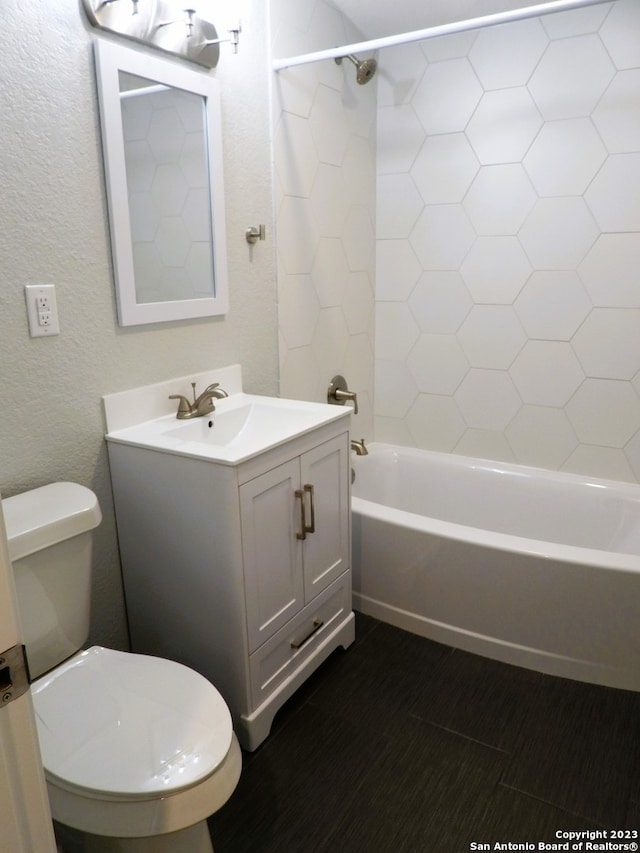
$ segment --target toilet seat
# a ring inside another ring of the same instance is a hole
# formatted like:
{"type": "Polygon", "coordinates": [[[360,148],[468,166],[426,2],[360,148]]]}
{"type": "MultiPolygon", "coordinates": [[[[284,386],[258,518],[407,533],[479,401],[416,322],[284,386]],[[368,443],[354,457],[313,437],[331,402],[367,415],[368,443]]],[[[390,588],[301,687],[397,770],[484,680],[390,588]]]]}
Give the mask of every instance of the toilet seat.
{"type": "MultiPolygon", "coordinates": [[[[196,825],[221,808],[233,793],[241,776],[242,758],[240,746],[234,733],[228,754],[220,766],[207,777],[191,787],[151,798],[133,798],[99,797],[85,789],[72,790],[71,786],[62,787],[45,772],[50,806],[53,817],[62,824],[98,836],[123,838],[142,838],[176,832],[196,825]]],[[[159,844],[156,849],[166,849],[159,844]]]]}
{"type": "Polygon", "coordinates": [[[223,762],[231,747],[233,735],[231,716],[225,702],[214,686],[198,673],[173,661],[94,646],[78,654],[33,684],[32,692],[43,762],[48,781],[57,787],[86,797],[118,801],[145,800],[168,796],[196,785],[211,775],[223,762]]]}

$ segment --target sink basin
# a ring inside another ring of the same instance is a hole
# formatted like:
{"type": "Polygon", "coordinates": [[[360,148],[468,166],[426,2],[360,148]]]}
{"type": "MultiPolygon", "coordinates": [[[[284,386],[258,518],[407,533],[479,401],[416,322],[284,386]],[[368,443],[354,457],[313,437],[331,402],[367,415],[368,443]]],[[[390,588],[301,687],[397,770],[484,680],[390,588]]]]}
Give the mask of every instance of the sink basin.
{"type": "Polygon", "coordinates": [[[230,464],[236,464],[324,424],[349,416],[351,409],[332,405],[251,395],[239,393],[215,402],[215,411],[202,417],[180,421],[174,415],[162,417],[108,433],[107,440],[115,442],[142,446],[180,455],[194,456],[230,464]]]}
{"type": "Polygon", "coordinates": [[[229,410],[223,410],[219,404],[213,413],[187,422],[167,431],[165,435],[183,442],[203,442],[208,445],[213,445],[225,447],[261,443],[270,445],[279,441],[284,433],[288,436],[304,431],[316,425],[318,413],[288,406],[259,402],[252,402],[229,410]]]}

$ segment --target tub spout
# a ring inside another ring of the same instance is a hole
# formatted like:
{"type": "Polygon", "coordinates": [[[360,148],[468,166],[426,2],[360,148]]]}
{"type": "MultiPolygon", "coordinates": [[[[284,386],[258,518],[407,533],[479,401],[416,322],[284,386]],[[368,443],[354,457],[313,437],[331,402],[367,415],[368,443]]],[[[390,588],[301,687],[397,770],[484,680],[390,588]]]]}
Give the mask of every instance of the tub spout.
{"type": "Polygon", "coordinates": [[[365,441],[363,437],[360,441],[352,439],[350,443],[351,449],[359,456],[368,455],[368,450],[365,445],[365,441]]]}

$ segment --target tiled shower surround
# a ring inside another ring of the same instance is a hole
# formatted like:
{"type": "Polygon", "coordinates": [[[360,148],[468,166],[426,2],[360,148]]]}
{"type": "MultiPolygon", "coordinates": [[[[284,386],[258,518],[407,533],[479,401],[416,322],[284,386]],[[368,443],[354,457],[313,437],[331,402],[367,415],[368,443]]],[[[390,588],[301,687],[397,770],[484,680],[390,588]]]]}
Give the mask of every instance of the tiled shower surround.
{"type": "MultiPolygon", "coordinates": [[[[374,297],[375,275],[375,144],[376,96],[375,81],[361,87],[356,83],[354,66],[348,60],[339,65],[331,60],[284,70],[274,76],[275,175],[278,259],[278,303],[282,396],[324,401],[333,375],[344,374],[351,389],[358,393],[359,414],[351,422],[355,434],[371,438],[373,433],[374,297]]],[[[271,0],[273,55],[282,57],[353,42],[361,37],[325,0],[271,0]]]]}
{"type": "MultiPolygon", "coordinates": [[[[379,51],[377,84],[375,327],[374,429],[363,432],[355,418],[354,431],[385,441],[628,480],[640,480],[640,2],[617,0],[600,5],[379,51]]],[[[314,189],[304,197],[312,230],[324,216],[316,214],[318,186],[341,215],[329,221],[335,243],[350,239],[345,210],[352,180],[343,156],[341,179],[331,183],[314,171],[314,189]]],[[[303,216],[291,217],[284,232],[281,205],[278,220],[281,260],[280,295],[291,283],[286,254],[304,245],[303,216]]],[[[311,277],[306,294],[297,289],[301,319],[316,337],[325,307],[311,277]]],[[[344,343],[339,353],[315,351],[348,377],[352,368],[344,343]]],[[[281,313],[285,363],[314,343],[288,340],[281,313]]],[[[338,292],[353,271],[348,260],[333,265],[332,288],[338,292]]],[[[314,134],[313,107],[295,123],[298,138],[314,134]]],[[[289,136],[290,171],[309,161],[309,150],[302,156],[289,136]]],[[[315,239],[306,239],[312,267],[320,256],[315,239]]],[[[290,86],[296,73],[311,81],[309,69],[287,71],[290,86]]],[[[281,57],[332,43],[323,44],[275,53],[281,57]]],[[[310,105],[326,94],[318,82],[310,105]]],[[[314,376],[308,374],[310,395],[318,394],[314,376]]],[[[345,91],[335,89],[334,101],[345,101],[345,91]]],[[[275,156],[284,156],[281,132],[275,156]]],[[[341,341],[351,342],[348,325],[341,341]]]]}

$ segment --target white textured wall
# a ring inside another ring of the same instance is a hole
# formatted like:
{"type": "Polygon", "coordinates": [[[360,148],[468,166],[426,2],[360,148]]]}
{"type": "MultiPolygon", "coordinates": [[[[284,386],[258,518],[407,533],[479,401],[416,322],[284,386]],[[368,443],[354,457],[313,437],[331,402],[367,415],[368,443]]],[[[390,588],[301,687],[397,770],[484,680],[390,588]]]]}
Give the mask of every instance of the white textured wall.
{"type": "Polygon", "coordinates": [[[265,3],[251,0],[237,57],[224,46],[216,74],[222,88],[231,309],[228,317],[123,329],[117,326],[108,234],[92,47],[93,32],[84,22],[79,2],[26,3],[4,0],[0,33],[0,375],[2,394],[0,410],[0,485],[4,497],[58,479],[75,480],[96,490],[105,516],[97,538],[93,598],[92,641],[123,647],[127,643],[101,406],[101,395],[219,365],[242,363],[246,387],[253,392],[277,393],[278,367],[271,183],[265,3]],[[26,283],[56,283],[61,335],[52,339],[29,338],[23,289],[26,283]],[[250,249],[243,236],[246,226],[266,222],[269,240],[250,249]]]}
{"type": "MultiPolygon", "coordinates": [[[[358,394],[359,414],[351,420],[354,434],[371,438],[373,431],[373,313],[375,242],[375,81],[358,86],[353,65],[346,60],[341,67],[331,60],[280,71],[274,78],[275,176],[277,222],[281,395],[325,402],[329,383],[335,374],[344,374],[350,388],[358,394]]],[[[284,57],[358,40],[343,17],[324,0],[275,0],[271,3],[273,56],[284,57]]]]}
{"type": "Polygon", "coordinates": [[[616,2],[382,51],[378,87],[375,434],[377,439],[628,480],[640,480],[640,59],[640,4],[634,0],[616,2]]]}

